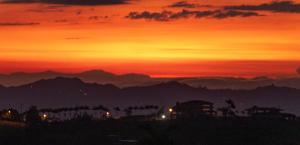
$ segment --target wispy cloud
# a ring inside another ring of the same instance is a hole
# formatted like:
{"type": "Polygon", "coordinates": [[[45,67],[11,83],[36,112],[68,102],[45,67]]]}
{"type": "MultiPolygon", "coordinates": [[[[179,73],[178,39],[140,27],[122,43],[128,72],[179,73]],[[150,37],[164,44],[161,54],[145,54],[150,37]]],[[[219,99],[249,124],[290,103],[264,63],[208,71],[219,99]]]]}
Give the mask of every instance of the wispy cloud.
{"type": "Polygon", "coordinates": [[[119,4],[123,4],[127,3],[128,0],[5,0],[1,2],[4,3],[42,3],[55,4],[72,5],[110,5],[119,4]]]}
{"type": "Polygon", "coordinates": [[[186,1],[178,1],[180,2],[176,2],[170,5],[169,6],[169,7],[178,8],[195,8],[199,6],[198,4],[190,3],[186,1]]]}
{"type": "Polygon", "coordinates": [[[87,18],[89,19],[87,20],[92,20],[96,21],[100,19],[108,19],[110,17],[108,16],[91,16],[87,18]]]}
{"type": "Polygon", "coordinates": [[[69,7],[66,5],[49,5],[45,6],[41,6],[35,9],[29,9],[28,12],[35,12],[40,13],[55,12],[64,12],[64,8],[69,7]]]}
{"type": "Polygon", "coordinates": [[[126,18],[133,19],[142,19],[160,21],[167,21],[180,19],[185,18],[197,18],[197,19],[205,17],[220,19],[228,18],[233,17],[246,17],[257,16],[261,16],[261,15],[255,12],[244,11],[228,10],[216,10],[198,11],[183,10],[179,12],[166,11],[158,12],[151,12],[147,11],[141,12],[130,12],[126,17],[126,18]]]}
{"type": "Polygon", "coordinates": [[[31,22],[0,22],[0,26],[29,26],[34,25],[38,25],[41,23],[31,22]]]}
{"type": "Polygon", "coordinates": [[[278,12],[295,13],[300,13],[300,4],[292,1],[273,1],[275,2],[261,4],[259,5],[246,5],[230,6],[226,6],[225,9],[230,10],[243,10],[260,11],[265,11],[278,12]]]}

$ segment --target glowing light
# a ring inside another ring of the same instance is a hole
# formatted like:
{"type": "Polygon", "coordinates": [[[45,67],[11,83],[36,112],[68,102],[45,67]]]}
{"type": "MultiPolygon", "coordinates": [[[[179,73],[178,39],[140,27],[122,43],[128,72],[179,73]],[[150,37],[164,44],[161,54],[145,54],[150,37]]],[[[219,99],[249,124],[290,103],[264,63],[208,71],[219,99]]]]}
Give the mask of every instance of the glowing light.
{"type": "Polygon", "coordinates": [[[166,115],[163,114],[161,117],[162,119],[166,119],[166,115]]]}
{"type": "Polygon", "coordinates": [[[110,117],[111,116],[110,112],[106,112],[106,117],[110,117]]]}
{"type": "Polygon", "coordinates": [[[43,121],[47,120],[48,116],[48,115],[44,113],[41,117],[41,118],[43,121]]]}
{"type": "Polygon", "coordinates": [[[170,113],[174,111],[173,110],[172,108],[169,108],[169,111],[170,113]]]}

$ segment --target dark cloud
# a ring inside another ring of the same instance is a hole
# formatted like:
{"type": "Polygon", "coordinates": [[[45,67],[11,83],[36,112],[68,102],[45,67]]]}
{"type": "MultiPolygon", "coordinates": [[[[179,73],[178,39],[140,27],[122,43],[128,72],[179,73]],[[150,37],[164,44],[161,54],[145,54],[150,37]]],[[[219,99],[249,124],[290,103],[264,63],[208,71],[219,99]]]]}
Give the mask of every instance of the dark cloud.
{"type": "Polygon", "coordinates": [[[110,5],[119,4],[123,4],[127,3],[127,0],[5,0],[1,3],[42,3],[55,4],[72,5],[110,5]]]}
{"type": "Polygon", "coordinates": [[[300,13],[300,5],[299,3],[295,3],[292,1],[273,1],[275,2],[261,4],[259,5],[248,5],[230,6],[226,6],[225,9],[232,10],[251,10],[256,11],[254,10],[266,11],[279,12],[296,13],[300,13]]]}
{"type": "Polygon", "coordinates": [[[219,11],[214,14],[213,17],[216,18],[217,18],[221,19],[231,17],[244,17],[259,16],[263,16],[259,14],[254,12],[249,12],[239,11],[231,10],[229,11],[223,12],[219,11]]]}
{"type": "Polygon", "coordinates": [[[210,5],[201,5],[193,3],[190,3],[186,1],[178,1],[180,2],[176,2],[168,6],[168,7],[173,8],[195,8],[204,7],[209,8],[214,6],[210,5]]]}
{"type": "Polygon", "coordinates": [[[38,25],[41,23],[29,22],[0,22],[0,26],[29,26],[34,25],[38,25]]]}
{"type": "Polygon", "coordinates": [[[212,18],[221,19],[233,17],[243,17],[258,16],[262,16],[255,12],[249,12],[232,10],[228,10],[222,11],[224,10],[219,10],[209,11],[211,10],[205,11],[197,11],[183,10],[179,12],[166,11],[158,12],[151,12],[147,11],[141,12],[130,12],[126,17],[126,18],[133,19],[142,19],[160,21],[167,21],[180,19],[185,18],[199,18],[208,17],[212,18]]]}
{"type": "Polygon", "coordinates": [[[126,18],[133,19],[145,19],[150,20],[163,21],[167,21],[171,19],[170,17],[174,14],[170,11],[155,12],[151,12],[145,11],[143,12],[130,12],[126,17],[126,18]]]}
{"type": "Polygon", "coordinates": [[[194,8],[198,7],[198,5],[193,3],[189,3],[186,1],[178,1],[180,2],[176,2],[170,5],[169,7],[178,8],[183,8],[181,7],[186,8],[194,8]]]}

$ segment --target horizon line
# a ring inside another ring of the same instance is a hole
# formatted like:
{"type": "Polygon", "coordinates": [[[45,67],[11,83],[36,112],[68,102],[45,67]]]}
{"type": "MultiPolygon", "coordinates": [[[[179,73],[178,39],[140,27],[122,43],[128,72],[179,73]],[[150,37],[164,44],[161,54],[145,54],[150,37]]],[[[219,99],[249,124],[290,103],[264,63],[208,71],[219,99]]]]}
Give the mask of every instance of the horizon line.
{"type": "Polygon", "coordinates": [[[117,76],[130,75],[130,74],[137,75],[143,75],[153,79],[167,78],[172,79],[172,78],[176,79],[187,78],[227,78],[246,79],[266,78],[273,79],[288,78],[292,78],[299,77],[300,75],[296,74],[294,75],[276,76],[278,77],[264,75],[252,76],[248,76],[228,75],[167,75],[169,74],[163,75],[151,75],[143,73],[128,72],[126,73],[117,73],[103,69],[90,69],[78,71],[62,71],[57,70],[45,69],[46,70],[30,71],[13,71],[5,73],[1,72],[0,71],[0,75],[4,75],[8,76],[11,75],[24,73],[25,74],[29,74],[48,73],[56,73],[66,75],[73,75],[80,74],[88,72],[96,71],[100,72],[107,73],[117,76]]]}

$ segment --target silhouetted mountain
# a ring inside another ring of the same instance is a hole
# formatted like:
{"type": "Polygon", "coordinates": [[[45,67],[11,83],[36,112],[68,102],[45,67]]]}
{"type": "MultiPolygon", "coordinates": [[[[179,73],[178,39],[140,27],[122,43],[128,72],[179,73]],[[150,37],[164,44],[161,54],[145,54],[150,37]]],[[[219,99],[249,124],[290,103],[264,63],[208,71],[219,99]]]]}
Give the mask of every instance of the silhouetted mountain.
{"type": "Polygon", "coordinates": [[[289,87],[296,88],[300,89],[300,78],[296,77],[290,78],[281,78],[273,79],[266,77],[246,78],[223,77],[222,77],[203,77],[199,78],[192,78],[176,79],[177,81],[196,87],[203,86],[201,87],[206,87],[212,89],[254,89],[258,87],[261,87],[270,85],[274,84],[277,86],[289,87]]]}
{"type": "Polygon", "coordinates": [[[43,79],[49,79],[59,77],[69,77],[71,78],[75,77],[80,79],[86,82],[96,83],[103,84],[113,84],[120,87],[139,85],[147,82],[151,82],[151,78],[149,76],[140,74],[135,74],[131,73],[131,74],[118,75],[101,70],[90,70],[92,71],[88,71],[80,73],[69,74],[49,71],[36,73],[21,73],[23,72],[14,73],[7,75],[0,74],[0,84],[4,85],[5,86],[17,86],[26,84],[34,82],[43,79]]]}
{"type": "Polygon", "coordinates": [[[106,84],[112,84],[121,88],[127,87],[138,86],[148,86],[163,83],[163,82],[176,81],[182,83],[187,84],[194,87],[206,87],[210,89],[254,89],[258,87],[267,86],[273,84],[277,86],[284,86],[289,87],[296,88],[300,89],[300,77],[272,79],[264,76],[260,77],[252,78],[248,79],[248,78],[222,77],[203,77],[181,78],[152,78],[149,76],[141,74],[130,73],[128,74],[118,75],[108,72],[101,70],[91,70],[86,72],[70,74],[49,71],[37,73],[23,73],[21,72],[8,75],[0,75],[0,84],[6,86],[18,86],[34,82],[43,79],[49,79],[59,77],[66,77],[71,78],[75,77],[80,79],[85,82],[91,83],[106,84]]]}
{"type": "Polygon", "coordinates": [[[0,84],[6,86],[17,86],[29,83],[43,79],[56,78],[54,77],[64,76],[64,74],[56,72],[48,71],[44,71],[46,72],[30,73],[19,72],[13,73],[8,75],[0,74],[0,84]]]}
{"type": "Polygon", "coordinates": [[[243,78],[223,77],[205,77],[201,78],[194,78],[182,80],[180,82],[186,83],[193,86],[204,86],[213,89],[223,89],[227,88],[236,89],[253,89],[257,87],[270,85],[276,81],[276,80],[271,79],[266,77],[262,77],[250,79],[243,78]]]}
{"type": "Polygon", "coordinates": [[[209,89],[201,87],[194,87],[173,81],[149,86],[139,86],[135,87],[119,88],[113,85],[104,85],[92,83],[86,83],[76,78],[64,78],[60,77],[53,79],[43,80],[17,87],[0,88],[0,94],[1,98],[0,105],[3,107],[14,107],[18,108],[22,105],[23,107],[31,105],[35,105],[44,107],[63,106],[71,106],[88,104],[89,105],[97,105],[101,104],[109,106],[123,106],[134,105],[153,104],[162,105],[167,107],[173,105],[178,101],[183,101],[197,99],[205,100],[214,102],[217,107],[223,106],[225,99],[232,98],[240,109],[255,105],[262,106],[267,106],[280,107],[286,110],[286,111],[300,114],[300,108],[298,107],[300,103],[300,90],[287,87],[279,87],[272,85],[249,90],[214,89],[209,89]]]}
{"type": "Polygon", "coordinates": [[[6,89],[0,93],[2,97],[2,102],[0,103],[5,103],[7,105],[16,105],[14,104],[22,105],[20,104],[26,105],[33,104],[45,106],[58,106],[71,105],[75,106],[77,104],[94,104],[94,102],[98,104],[105,103],[109,103],[111,100],[109,102],[105,102],[106,98],[116,99],[117,94],[120,89],[112,85],[107,85],[89,84],[85,83],[78,79],[74,78],[59,78],[52,79],[46,80],[42,80],[29,84],[17,87],[10,87],[6,89]]]}
{"type": "Polygon", "coordinates": [[[151,81],[151,80],[150,76],[139,74],[134,74],[132,73],[128,74],[118,75],[104,71],[100,70],[91,70],[93,71],[88,71],[77,74],[69,75],[67,76],[71,76],[79,78],[84,81],[86,82],[90,82],[102,84],[113,84],[120,87],[130,86],[134,85],[138,85],[151,81]]]}

